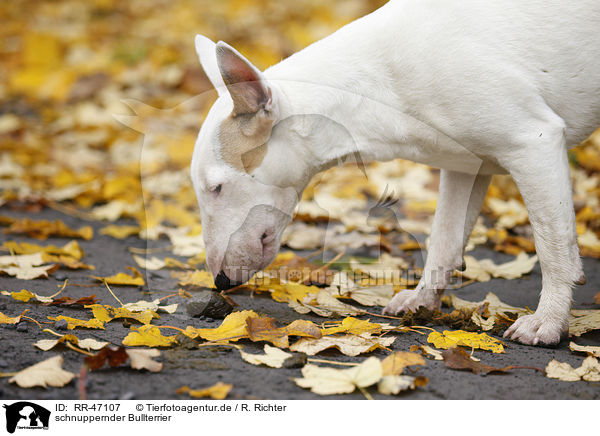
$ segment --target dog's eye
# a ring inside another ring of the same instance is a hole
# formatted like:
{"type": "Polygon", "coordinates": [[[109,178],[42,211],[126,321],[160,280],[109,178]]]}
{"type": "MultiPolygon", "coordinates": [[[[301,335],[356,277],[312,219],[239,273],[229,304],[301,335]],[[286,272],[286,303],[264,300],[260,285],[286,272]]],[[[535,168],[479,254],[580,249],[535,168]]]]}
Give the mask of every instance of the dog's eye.
{"type": "Polygon", "coordinates": [[[222,188],[222,184],[219,184],[215,186],[212,190],[213,193],[218,194],[221,192],[222,188]]]}

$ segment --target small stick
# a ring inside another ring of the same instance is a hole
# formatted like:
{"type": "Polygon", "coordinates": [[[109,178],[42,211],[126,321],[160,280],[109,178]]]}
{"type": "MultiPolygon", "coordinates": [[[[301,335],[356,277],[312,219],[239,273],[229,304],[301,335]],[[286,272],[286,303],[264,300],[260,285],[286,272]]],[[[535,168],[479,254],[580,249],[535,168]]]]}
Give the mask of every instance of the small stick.
{"type": "Polygon", "coordinates": [[[79,377],[78,382],[78,386],[79,400],[86,400],[86,381],[87,369],[86,365],[82,365],[80,369],[79,377]]]}
{"type": "Polygon", "coordinates": [[[359,387],[359,389],[363,394],[366,398],[368,400],[373,400],[373,398],[369,392],[364,388],[363,387],[359,387]]]}
{"type": "Polygon", "coordinates": [[[343,366],[356,366],[360,365],[358,363],[348,362],[340,362],[322,359],[308,358],[307,361],[313,363],[322,363],[338,365],[343,366]]]}
{"type": "Polygon", "coordinates": [[[104,282],[104,283],[110,293],[116,300],[121,306],[122,307],[124,307],[124,305],[121,301],[113,292],[106,281],[105,279],[104,282]]]}

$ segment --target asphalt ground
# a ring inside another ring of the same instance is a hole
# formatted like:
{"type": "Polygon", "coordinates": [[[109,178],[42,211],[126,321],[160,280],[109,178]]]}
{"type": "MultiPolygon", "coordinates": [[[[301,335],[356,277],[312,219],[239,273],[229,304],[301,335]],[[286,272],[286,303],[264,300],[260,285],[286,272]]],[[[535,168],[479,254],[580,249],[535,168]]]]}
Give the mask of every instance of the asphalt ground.
{"type": "MultiPolygon", "coordinates": [[[[134,370],[127,367],[106,368],[88,373],[85,389],[88,399],[183,399],[188,398],[175,392],[179,387],[204,388],[220,381],[233,384],[229,399],[364,399],[361,393],[322,397],[297,386],[292,379],[301,375],[299,368],[276,369],[251,365],[242,360],[237,350],[227,347],[189,348],[179,346],[163,350],[160,360],[165,364],[163,370],[158,373],[134,370]]],[[[375,388],[369,391],[375,399],[389,400],[400,399],[420,400],[437,399],[600,399],[600,383],[561,381],[547,378],[543,373],[529,369],[515,369],[506,374],[491,374],[483,376],[448,368],[440,361],[428,360],[427,365],[414,373],[429,378],[427,386],[393,396],[379,395],[375,388]]],[[[95,232],[93,240],[79,242],[86,254],[83,261],[96,267],[94,275],[105,276],[124,271],[126,266],[136,266],[128,247],[147,248],[146,242],[136,237],[119,240],[98,234],[104,223],[89,222],[48,209],[34,214],[0,208],[0,214],[35,219],[61,219],[70,226],[93,225],[95,232]]],[[[0,327],[0,372],[15,372],[57,354],[64,356],[64,368],[78,375],[84,356],[68,349],[44,352],[31,345],[38,340],[52,338],[33,323],[28,322],[26,331],[9,326],[0,327]]],[[[51,278],[25,281],[6,276],[0,277],[0,289],[11,291],[26,289],[44,295],[54,294],[67,277],[70,283],[93,285],[88,287],[68,286],[62,295],[78,298],[95,294],[102,304],[119,305],[102,284],[97,284],[89,277],[90,271],[59,269],[51,278]]],[[[479,301],[491,290],[508,304],[534,309],[537,305],[541,281],[539,263],[530,275],[516,280],[494,279],[485,283],[474,283],[454,292],[463,299],[479,301]]],[[[555,348],[530,347],[506,340],[506,353],[498,354],[480,351],[475,354],[483,363],[498,367],[513,365],[531,366],[543,369],[552,358],[579,367],[584,357],[570,352],[567,340],[555,348]]],[[[301,318],[320,323],[325,319],[310,314],[300,315],[283,303],[277,303],[267,295],[243,291],[230,294],[241,310],[250,309],[285,323],[301,318]]],[[[164,297],[178,288],[169,271],[159,270],[146,277],[150,284],[149,288],[113,286],[113,291],[124,303],[164,297]]],[[[10,297],[0,295],[0,312],[14,317],[26,309],[31,310],[26,314],[39,321],[48,321],[47,316],[63,315],[85,319],[89,318],[89,310],[73,307],[49,306],[15,301],[10,297]]],[[[79,395],[77,379],[62,388],[40,388],[24,389],[8,382],[8,378],[0,378],[0,399],[77,399],[79,395]]],[[[574,295],[574,309],[600,309],[593,297],[600,289],[600,260],[584,258],[587,284],[576,288],[574,295]]],[[[106,324],[106,330],[91,330],[77,329],[74,333],[80,338],[91,337],[119,345],[129,330],[129,324],[116,320],[106,324]]],[[[183,303],[174,314],[163,314],[154,324],[181,327],[217,327],[221,321],[189,318],[183,303]]],[[[411,345],[426,343],[426,336],[411,332],[399,334],[391,349],[408,351],[411,345]]],[[[319,353],[318,358],[346,362],[361,362],[366,356],[346,357],[336,350],[319,353]]],[[[513,258],[485,247],[480,247],[471,253],[480,258],[487,257],[499,262],[513,258]]],[[[575,339],[578,344],[600,346],[600,331],[596,330],[575,339]]],[[[251,353],[261,353],[264,344],[243,341],[244,350],[251,353]]],[[[12,235],[0,235],[1,241],[12,240],[41,243],[34,239],[12,235]]],[[[65,244],[69,239],[51,238],[44,243],[65,244]]],[[[181,297],[170,297],[165,303],[182,303],[181,297]]],[[[383,358],[389,353],[375,350],[371,355],[383,358]]],[[[390,320],[369,316],[372,321],[386,322],[390,320]]],[[[379,314],[382,308],[371,308],[379,314]]],[[[435,326],[440,332],[445,327],[435,326]]]]}

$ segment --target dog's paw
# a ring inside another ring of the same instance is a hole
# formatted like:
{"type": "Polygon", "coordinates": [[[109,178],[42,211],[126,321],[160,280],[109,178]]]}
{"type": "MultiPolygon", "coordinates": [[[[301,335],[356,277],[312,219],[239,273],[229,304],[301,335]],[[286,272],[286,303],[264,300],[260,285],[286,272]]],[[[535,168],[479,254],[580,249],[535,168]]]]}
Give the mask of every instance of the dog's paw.
{"type": "Polygon", "coordinates": [[[431,310],[435,310],[441,308],[441,295],[434,291],[420,289],[422,290],[402,290],[396,294],[383,310],[383,314],[388,315],[396,315],[402,312],[410,311],[415,312],[420,307],[424,307],[431,310]]]}
{"type": "Polygon", "coordinates": [[[516,320],[505,332],[503,336],[527,345],[541,345],[552,346],[558,344],[562,339],[568,335],[568,323],[536,312],[531,315],[525,315],[516,320]]]}

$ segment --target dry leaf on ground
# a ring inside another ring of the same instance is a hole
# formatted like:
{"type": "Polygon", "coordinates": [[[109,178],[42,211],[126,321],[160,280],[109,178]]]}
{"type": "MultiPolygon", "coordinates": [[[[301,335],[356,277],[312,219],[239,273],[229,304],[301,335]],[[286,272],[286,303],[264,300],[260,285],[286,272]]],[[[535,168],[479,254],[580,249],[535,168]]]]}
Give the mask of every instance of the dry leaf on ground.
{"type": "Polygon", "coordinates": [[[329,348],[335,348],[345,355],[350,356],[357,356],[360,354],[370,352],[376,349],[389,347],[395,341],[396,337],[392,336],[384,337],[371,337],[368,333],[361,336],[352,335],[336,336],[325,336],[319,339],[304,338],[299,340],[289,347],[291,351],[303,352],[308,355],[314,355],[329,348]]]}
{"type": "Polygon", "coordinates": [[[469,354],[464,349],[457,347],[442,351],[442,356],[446,366],[453,369],[468,370],[476,374],[486,374],[494,372],[506,372],[512,367],[498,368],[486,365],[478,361],[473,360],[469,354]]]}
{"type": "Polygon", "coordinates": [[[106,346],[93,356],[85,356],[84,361],[90,370],[98,370],[108,363],[110,367],[115,367],[121,365],[129,360],[131,369],[146,369],[151,372],[158,372],[162,370],[163,364],[152,359],[154,357],[159,357],[161,353],[156,349],[128,349],[122,346],[118,347],[106,346]]]}
{"type": "Polygon", "coordinates": [[[219,327],[215,328],[196,328],[188,326],[184,332],[184,334],[192,338],[200,337],[209,341],[236,341],[240,339],[248,337],[247,327],[247,320],[250,318],[258,318],[259,316],[254,311],[248,310],[235,312],[228,315],[223,321],[219,327]]]}
{"type": "Polygon", "coordinates": [[[56,317],[48,317],[48,319],[55,321],[64,320],[67,322],[67,326],[69,330],[79,327],[83,328],[98,329],[104,329],[104,322],[94,318],[87,320],[82,320],[70,317],[62,316],[64,315],[60,315],[56,317]]]}
{"type": "Polygon", "coordinates": [[[483,333],[466,332],[462,330],[450,331],[446,330],[442,333],[436,332],[431,332],[428,337],[427,341],[438,348],[447,349],[457,346],[462,346],[492,351],[494,353],[504,353],[504,348],[502,342],[483,333]]]}
{"type": "Polygon", "coordinates": [[[538,259],[536,255],[529,257],[526,253],[522,252],[513,260],[502,264],[496,264],[490,259],[478,260],[471,256],[465,254],[464,259],[467,269],[460,274],[464,277],[482,282],[488,281],[493,277],[497,278],[514,279],[522,276],[531,272],[538,259]]]}
{"type": "Polygon", "coordinates": [[[589,356],[584,359],[581,366],[577,368],[573,368],[570,364],[558,362],[557,360],[553,359],[549,362],[546,368],[546,376],[549,378],[555,378],[564,381],[577,381],[582,380],[592,382],[596,382],[600,381],[600,362],[595,357],[589,356]]]}
{"type": "Polygon", "coordinates": [[[292,354],[271,346],[265,343],[264,350],[264,354],[253,354],[247,353],[240,349],[240,353],[243,360],[254,365],[264,365],[275,368],[281,368],[285,360],[293,356],[292,354]]]}
{"type": "Polygon", "coordinates": [[[600,346],[585,346],[579,345],[573,342],[570,342],[569,347],[572,351],[586,353],[587,355],[595,357],[600,358],[600,346]]]}
{"type": "Polygon", "coordinates": [[[183,386],[176,390],[176,394],[182,394],[187,393],[190,397],[195,398],[202,398],[209,397],[216,400],[224,400],[233,387],[234,386],[230,384],[226,384],[222,382],[219,382],[214,385],[210,387],[204,389],[194,390],[187,386],[183,386]]]}
{"type": "Polygon", "coordinates": [[[304,388],[309,388],[314,393],[321,395],[327,395],[351,393],[357,388],[366,388],[376,383],[381,379],[383,375],[380,361],[375,357],[370,357],[359,365],[348,369],[338,369],[322,367],[310,364],[305,365],[302,369],[302,378],[295,378],[294,380],[297,385],[304,388]]]}
{"type": "Polygon", "coordinates": [[[326,328],[321,330],[322,335],[330,335],[340,333],[347,333],[355,335],[360,335],[364,333],[377,334],[382,332],[382,325],[377,323],[373,323],[368,320],[362,320],[352,317],[347,317],[342,321],[340,325],[326,328]]]}
{"type": "Polygon", "coordinates": [[[131,275],[124,273],[119,273],[115,275],[106,277],[94,276],[90,276],[99,281],[104,282],[110,285],[127,286],[145,286],[145,281],[142,274],[134,267],[126,267],[133,273],[131,275]]]}
{"type": "Polygon", "coordinates": [[[132,327],[130,332],[122,341],[123,345],[130,346],[163,347],[169,347],[177,343],[176,336],[164,336],[158,327],[147,324],[141,326],[138,328],[132,327]]]}
{"type": "Polygon", "coordinates": [[[420,366],[426,365],[426,360],[421,355],[411,352],[406,352],[398,351],[386,357],[382,362],[382,368],[384,376],[393,376],[402,374],[404,368],[415,365],[420,366]]]}
{"type": "Polygon", "coordinates": [[[49,386],[54,387],[62,387],[69,383],[75,376],[75,374],[62,369],[63,359],[59,354],[22,370],[9,379],[9,383],[14,383],[23,388],[29,388],[38,386],[45,387],[49,386]]]}
{"type": "Polygon", "coordinates": [[[68,342],[77,346],[82,349],[88,350],[92,350],[96,351],[101,349],[105,346],[109,344],[109,342],[95,340],[97,339],[89,338],[83,339],[81,340],[72,334],[66,334],[56,339],[43,339],[39,340],[32,345],[44,351],[48,351],[56,346],[61,343],[68,342]]]}
{"type": "Polygon", "coordinates": [[[428,377],[416,377],[405,375],[385,375],[378,383],[378,392],[385,395],[396,395],[401,392],[407,390],[412,390],[418,387],[422,387],[427,385],[428,381],[428,377]]]}
{"type": "Polygon", "coordinates": [[[9,234],[24,234],[31,237],[44,240],[51,236],[70,238],[81,238],[87,240],[93,239],[93,230],[91,226],[84,226],[76,230],[69,227],[59,220],[52,221],[44,220],[35,221],[27,218],[22,219],[14,222],[3,232],[9,234]]]}
{"type": "Polygon", "coordinates": [[[430,356],[435,360],[443,360],[442,352],[439,351],[429,346],[425,345],[413,345],[409,348],[411,352],[420,351],[422,355],[426,356],[430,356]]]}
{"type": "Polygon", "coordinates": [[[267,341],[280,348],[289,348],[289,336],[297,336],[313,338],[320,338],[322,334],[320,329],[316,325],[310,321],[302,320],[296,320],[285,327],[277,328],[275,319],[266,317],[250,317],[246,319],[246,329],[249,337],[253,342],[260,341],[267,341]]]}

